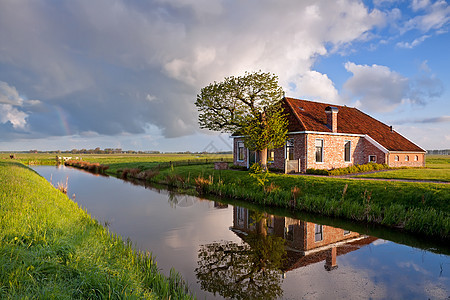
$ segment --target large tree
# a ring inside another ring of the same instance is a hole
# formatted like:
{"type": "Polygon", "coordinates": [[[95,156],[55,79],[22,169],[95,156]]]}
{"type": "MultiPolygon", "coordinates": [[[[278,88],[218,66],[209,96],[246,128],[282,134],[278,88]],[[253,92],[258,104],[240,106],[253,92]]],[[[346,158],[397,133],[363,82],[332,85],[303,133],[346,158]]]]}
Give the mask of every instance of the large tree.
{"type": "Polygon", "coordinates": [[[257,160],[265,170],[267,163],[267,149],[273,149],[283,146],[286,140],[287,130],[287,120],[283,113],[281,102],[284,92],[278,84],[278,76],[269,73],[253,72],[240,77],[227,77],[221,82],[214,82],[203,88],[197,98],[196,105],[199,111],[199,121],[200,127],[212,130],[237,134],[244,137],[245,147],[257,153],[257,160]]]}

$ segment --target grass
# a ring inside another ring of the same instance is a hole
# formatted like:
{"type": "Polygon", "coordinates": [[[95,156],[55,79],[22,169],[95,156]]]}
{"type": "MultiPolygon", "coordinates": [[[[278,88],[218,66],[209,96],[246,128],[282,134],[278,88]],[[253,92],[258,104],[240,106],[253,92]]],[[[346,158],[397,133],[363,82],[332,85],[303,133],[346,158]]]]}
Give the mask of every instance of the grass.
{"type": "MultiPolygon", "coordinates": [[[[134,169],[139,169],[143,170],[155,167],[163,163],[184,161],[188,161],[192,162],[209,160],[213,161],[223,159],[232,159],[232,154],[145,154],[80,154],[62,153],[57,156],[73,157],[72,158],[78,157],[87,162],[103,164],[109,166],[108,174],[116,175],[117,171],[125,168],[134,169]]],[[[56,163],[56,154],[35,153],[15,153],[15,160],[19,161],[27,165],[30,164],[53,165],[56,163]]],[[[8,153],[0,153],[0,161],[4,161],[11,160],[8,153]]]]}
{"type": "Polygon", "coordinates": [[[173,270],[168,278],[158,270],[157,264],[150,254],[136,251],[129,241],[123,241],[120,236],[113,235],[67,197],[35,172],[19,163],[0,160],[0,299],[34,299],[38,298],[53,299],[103,299],[107,298],[146,299],[193,299],[180,276],[173,270]]]}
{"type": "Polygon", "coordinates": [[[426,168],[411,168],[394,170],[356,176],[354,177],[371,178],[396,179],[416,180],[435,181],[450,182],[450,157],[441,155],[428,155],[426,161],[426,168]]]}

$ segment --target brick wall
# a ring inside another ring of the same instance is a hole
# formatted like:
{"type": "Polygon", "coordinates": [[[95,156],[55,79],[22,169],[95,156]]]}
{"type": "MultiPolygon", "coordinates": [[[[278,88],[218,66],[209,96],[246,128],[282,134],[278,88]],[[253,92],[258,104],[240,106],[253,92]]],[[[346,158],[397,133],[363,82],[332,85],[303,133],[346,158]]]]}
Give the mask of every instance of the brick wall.
{"type": "Polygon", "coordinates": [[[313,249],[324,246],[341,241],[360,236],[360,234],[355,232],[350,232],[346,235],[344,229],[337,228],[329,226],[322,225],[322,234],[323,240],[315,242],[315,223],[305,223],[306,229],[306,236],[305,251],[313,249]]]}
{"type": "Polygon", "coordinates": [[[307,137],[307,148],[308,152],[307,157],[307,163],[306,168],[323,169],[343,168],[355,164],[362,164],[368,162],[364,160],[365,139],[362,137],[334,135],[308,134],[307,137]],[[323,139],[323,162],[316,162],[315,149],[315,143],[316,139],[323,139]],[[347,163],[344,159],[345,145],[346,140],[351,142],[350,156],[351,160],[347,163]]]}
{"type": "Polygon", "coordinates": [[[364,164],[369,162],[369,156],[374,156],[377,158],[376,159],[375,163],[382,164],[386,163],[387,161],[387,154],[382,151],[368,140],[365,140],[363,151],[363,159],[361,164],[364,164]]]}
{"type": "Polygon", "coordinates": [[[405,152],[397,153],[393,152],[395,153],[389,153],[388,158],[388,163],[390,167],[400,167],[404,166],[409,167],[425,167],[425,154],[423,153],[411,153],[405,152]],[[395,158],[396,156],[398,157],[398,161],[397,162],[395,158]],[[406,160],[406,156],[408,156],[409,160],[406,160]]]}

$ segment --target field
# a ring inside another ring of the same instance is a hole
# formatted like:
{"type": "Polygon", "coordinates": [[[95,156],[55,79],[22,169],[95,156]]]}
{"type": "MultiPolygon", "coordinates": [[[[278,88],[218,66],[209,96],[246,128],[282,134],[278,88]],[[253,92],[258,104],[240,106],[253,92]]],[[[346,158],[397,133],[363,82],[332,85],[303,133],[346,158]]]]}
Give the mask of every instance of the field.
{"type": "Polygon", "coordinates": [[[371,178],[398,179],[415,180],[438,181],[446,182],[450,182],[450,157],[441,155],[429,155],[426,159],[426,168],[413,168],[401,169],[369,174],[356,176],[356,177],[371,178]]]}
{"type": "Polygon", "coordinates": [[[130,242],[125,242],[118,236],[114,236],[94,220],[65,195],[53,187],[46,180],[24,165],[9,161],[0,161],[0,299],[89,299],[122,298],[147,299],[187,299],[191,298],[180,276],[173,271],[168,279],[159,272],[157,265],[149,253],[142,253],[134,250],[130,242]]]}
{"type": "MultiPolygon", "coordinates": [[[[109,166],[108,173],[112,175],[117,175],[117,170],[125,168],[132,168],[147,169],[152,168],[162,163],[175,162],[197,162],[213,161],[223,159],[232,160],[232,154],[173,154],[169,153],[165,154],[80,154],[62,153],[57,156],[64,157],[71,157],[75,159],[77,157],[84,161],[104,164],[109,166]]],[[[15,153],[15,159],[25,164],[34,164],[51,165],[56,163],[56,154],[50,154],[40,153],[36,154],[30,153],[15,153]]],[[[0,160],[10,160],[10,153],[0,153],[0,160]]]]}

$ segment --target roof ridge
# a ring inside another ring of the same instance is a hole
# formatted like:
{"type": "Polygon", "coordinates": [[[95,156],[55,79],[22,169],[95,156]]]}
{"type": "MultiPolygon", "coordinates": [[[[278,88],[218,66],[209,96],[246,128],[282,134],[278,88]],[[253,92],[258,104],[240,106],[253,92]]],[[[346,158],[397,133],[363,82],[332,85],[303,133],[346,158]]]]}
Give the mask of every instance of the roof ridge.
{"type": "Polygon", "coordinates": [[[304,101],[314,103],[326,105],[342,107],[349,108],[355,108],[350,106],[337,104],[329,103],[315,101],[303,99],[299,99],[290,97],[286,97],[284,98],[298,101],[304,101]]]}
{"type": "MultiPolygon", "coordinates": [[[[292,106],[287,99],[289,99],[287,98],[289,97],[285,97],[286,102],[291,109],[294,113],[294,114],[306,131],[307,129],[304,123],[300,117],[297,112],[292,106]]],[[[288,98],[291,99],[296,100],[296,99],[293,98],[288,98]]],[[[298,98],[297,101],[298,100],[299,100],[298,98]]]]}

